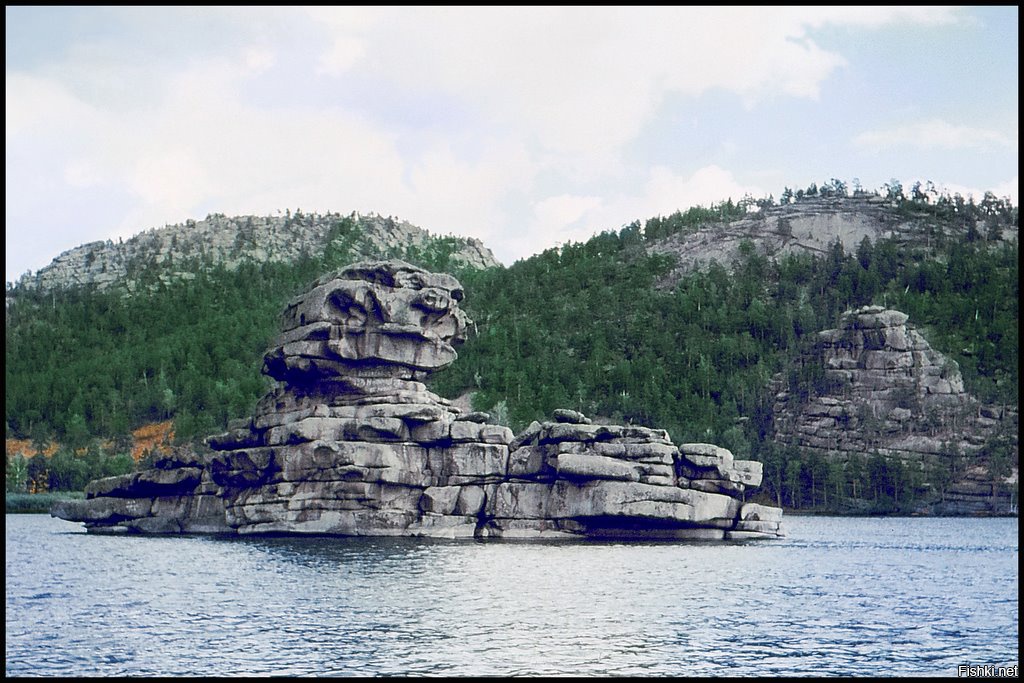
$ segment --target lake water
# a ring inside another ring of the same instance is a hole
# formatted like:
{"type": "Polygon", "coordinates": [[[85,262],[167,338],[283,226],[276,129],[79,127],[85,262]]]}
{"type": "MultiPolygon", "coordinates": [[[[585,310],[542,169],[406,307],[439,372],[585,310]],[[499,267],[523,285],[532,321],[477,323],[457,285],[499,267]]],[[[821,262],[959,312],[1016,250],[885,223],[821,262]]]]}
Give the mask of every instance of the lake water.
{"type": "Polygon", "coordinates": [[[38,515],[6,515],[6,675],[59,676],[418,675],[861,676],[956,675],[958,665],[1016,665],[1018,654],[1018,520],[1007,519],[786,517],[786,539],[726,543],[452,542],[409,539],[130,537],[88,535],[81,525],[38,515]]]}

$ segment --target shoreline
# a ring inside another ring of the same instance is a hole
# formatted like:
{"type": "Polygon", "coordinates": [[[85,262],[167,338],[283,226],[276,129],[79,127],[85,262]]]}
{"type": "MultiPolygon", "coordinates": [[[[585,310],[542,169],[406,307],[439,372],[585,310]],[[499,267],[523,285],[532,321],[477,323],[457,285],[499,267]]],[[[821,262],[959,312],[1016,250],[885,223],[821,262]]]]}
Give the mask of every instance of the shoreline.
{"type": "MultiPolygon", "coordinates": [[[[61,491],[34,494],[7,492],[5,496],[5,514],[49,514],[51,505],[58,500],[81,500],[85,498],[84,492],[76,491],[61,491]]],[[[1008,511],[1001,513],[946,514],[928,514],[909,512],[882,512],[878,513],[811,510],[796,510],[783,508],[783,517],[855,517],[859,518],[888,517],[924,518],[928,517],[945,518],[1018,518],[1020,514],[1008,511]]]]}

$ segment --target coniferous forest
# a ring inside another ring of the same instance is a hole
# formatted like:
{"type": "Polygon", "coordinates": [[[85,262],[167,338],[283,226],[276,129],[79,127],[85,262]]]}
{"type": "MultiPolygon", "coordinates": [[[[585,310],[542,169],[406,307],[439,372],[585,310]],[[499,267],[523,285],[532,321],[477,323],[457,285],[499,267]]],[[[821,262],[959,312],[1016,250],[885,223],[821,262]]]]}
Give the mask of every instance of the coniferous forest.
{"type": "MultiPolygon", "coordinates": [[[[463,306],[475,323],[470,339],[459,349],[459,360],[430,380],[433,391],[451,398],[472,392],[472,405],[517,430],[559,408],[572,408],[594,417],[667,429],[674,441],[713,441],[738,455],[765,461],[764,495],[790,507],[834,508],[815,491],[814,481],[829,478],[828,466],[770,443],[772,380],[779,375],[809,387],[818,379],[811,370],[800,375],[787,363],[847,309],[876,302],[905,312],[935,348],[959,362],[967,390],[985,403],[1018,404],[1018,249],[1016,240],[998,240],[1001,231],[1018,226],[1017,208],[989,196],[980,205],[954,196],[928,201],[916,191],[907,198],[899,187],[889,189],[894,211],[929,211],[930,221],[952,227],[924,246],[891,240],[862,241],[851,255],[837,241],[824,255],[792,254],[770,261],[748,243],[740,246],[740,260],[669,278],[675,259],[647,248],[653,241],[763,209],[773,201],[726,203],[637,222],[546,251],[502,269],[463,270],[453,267],[451,242],[439,237],[427,248],[389,254],[433,270],[453,272],[466,288],[463,306]]],[[[91,478],[128,471],[134,464],[124,453],[132,428],[172,419],[178,442],[196,442],[225,428],[229,419],[246,417],[271,384],[260,372],[263,353],[276,333],[283,304],[321,274],[353,261],[351,226],[341,219],[330,249],[294,263],[244,263],[233,270],[197,263],[195,279],[167,282],[155,276],[130,297],[117,290],[8,291],[5,378],[6,437],[62,444],[56,455],[7,463],[7,490],[25,490],[27,482],[45,478],[44,488],[78,490],[91,478]]],[[[910,500],[922,483],[906,471],[886,471],[884,462],[863,475],[876,500],[910,500]]],[[[782,193],[785,203],[846,189],[827,185],[782,193]]]]}

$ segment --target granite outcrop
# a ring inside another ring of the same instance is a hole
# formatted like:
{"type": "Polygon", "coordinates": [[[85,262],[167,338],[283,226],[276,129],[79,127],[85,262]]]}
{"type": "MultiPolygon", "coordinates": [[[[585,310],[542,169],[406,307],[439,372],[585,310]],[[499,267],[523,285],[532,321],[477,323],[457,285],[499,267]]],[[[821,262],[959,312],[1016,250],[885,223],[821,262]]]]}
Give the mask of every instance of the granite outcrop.
{"type": "Polygon", "coordinates": [[[220,266],[232,271],[245,263],[292,263],[304,257],[331,249],[346,249],[354,260],[381,258],[393,255],[405,259],[441,248],[448,253],[451,263],[467,268],[482,269],[501,265],[490,250],[478,238],[439,237],[404,220],[372,214],[304,213],[298,211],[286,215],[229,217],[218,213],[205,218],[143,231],[125,240],[91,242],[66,251],[35,273],[26,273],[17,281],[18,288],[48,291],[87,286],[100,290],[123,289],[129,292],[139,290],[142,272],[165,283],[193,279],[202,269],[220,266]]]}
{"type": "Polygon", "coordinates": [[[775,440],[843,463],[877,453],[923,470],[935,469],[953,473],[924,512],[935,514],[981,514],[1004,513],[1012,507],[1011,494],[1017,475],[1015,467],[999,475],[978,458],[993,439],[1003,439],[1017,449],[1018,416],[1012,407],[984,404],[967,391],[957,362],[932,348],[920,331],[910,324],[908,314],[876,305],[845,311],[837,328],[819,332],[815,345],[798,363],[821,371],[816,382],[789,384],[779,376],[773,411],[775,440]]]}
{"type": "MultiPolygon", "coordinates": [[[[709,221],[693,230],[687,230],[648,242],[647,252],[672,255],[675,264],[658,285],[670,289],[685,275],[717,263],[728,268],[744,259],[745,244],[755,254],[776,261],[789,254],[827,255],[837,241],[845,254],[853,254],[865,238],[876,244],[884,240],[926,250],[938,240],[961,239],[962,226],[958,223],[938,221],[926,211],[899,210],[894,202],[876,194],[860,191],[851,196],[806,197],[796,202],[765,206],[738,219],[722,221],[709,221]]],[[[1006,224],[993,231],[989,244],[1016,243],[1019,235],[1015,224],[1006,224]]]]}
{"type": "Polygon", "coordinates": [[[154,469],[90,482],[85,500],[56,503],[52,515],[84,523],[90,532],[169,534],[298,534],[504,538],[606,538],[727,539],[770,538],[782,536],[782,509],[746,502],[746,492],[761,483],[761,463],[735,459],[730,451],[712,444],[674,444],[665,431],[640,426],[595,424],[582,413],[558,409],[548,421],[533,423],[517,436],[482,412],[465,412],[429,390],[423,380],[453,362],[472,322],[458,305],[465,293],[451,275],[431,273],[398,260],[359,262],[321,279],[284,309],[281,335],[265,355],[263,371],[278,383],[258,404],[251,418],[230,425],[229,432],[207,438],[210,453],[199,455],[186,449],[156,461],[154,469]]]}

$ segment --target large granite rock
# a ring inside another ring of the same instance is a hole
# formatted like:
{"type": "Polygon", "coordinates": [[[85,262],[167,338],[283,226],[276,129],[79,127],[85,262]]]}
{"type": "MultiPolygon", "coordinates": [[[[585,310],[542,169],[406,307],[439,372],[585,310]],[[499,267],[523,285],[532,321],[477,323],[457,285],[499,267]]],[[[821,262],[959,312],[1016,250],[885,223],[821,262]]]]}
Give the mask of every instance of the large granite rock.
{"type": "MultiPolygon", "coordinates": [[[[980,452],[991,438],[1010,436],[1016,449],[1017,413],[1000,406],[986,406],[967,392],[957,363],[931,347],[919,331],[908,323],[908,314],[878,306],[868,306],[845,312],[837,328],[820,332],[813,350],[799,362],[822,368],[823,378],[812,391],[803,395],[784,385],[781,376],[774,404],[774,440],[844,463],[876,452],[922,469],[939,460],[945,470],[964,469],[951,467],[950,460],[980,452]]],[[[976,467],[961,474],[964,480],[951,482],[941,494],[943,499],[921,511],[937,514],[994,513],[1008,510],[1013,482],[982,474],[976,467]]]]}
{"type": "Polygon", "coordinates": [[[153,470],[91,482],[85,500],[57,504],[51,514],[83,523],[94,532],[373,535],[516,538],[605,537],[724,539],[781,536],[781,510],[743,502],[746,489],[761,484],[761,463],[735,460],[731,452],[710,444],[673,444],[665,431],[633,426],[596,425],[577,411],[556,410],[551,422],[533,423],[518,437],[483,413],[464,413],[428,390],[421,380],[456,360],[455,346],[464,340],[470,321],[458,305],[464,294],[456,279],[393,260],[359,263],[319,280],[285,309],[281,335],[265,356],[264,372],[280,383],[258,403],[254,416],[207,440],[213,454],[201,460],[182,452],[159,461],[153,470]]]}

